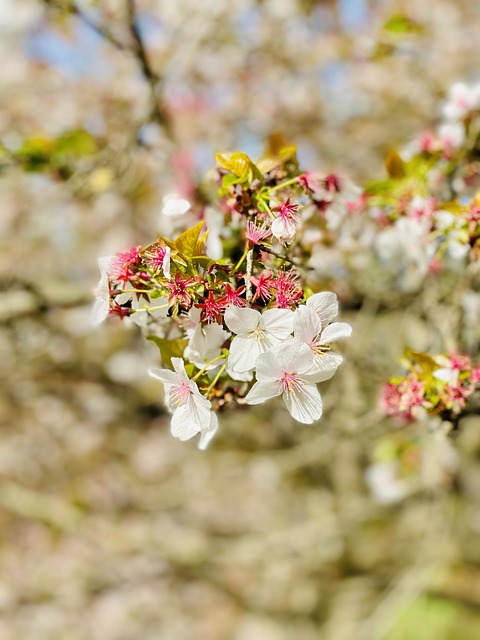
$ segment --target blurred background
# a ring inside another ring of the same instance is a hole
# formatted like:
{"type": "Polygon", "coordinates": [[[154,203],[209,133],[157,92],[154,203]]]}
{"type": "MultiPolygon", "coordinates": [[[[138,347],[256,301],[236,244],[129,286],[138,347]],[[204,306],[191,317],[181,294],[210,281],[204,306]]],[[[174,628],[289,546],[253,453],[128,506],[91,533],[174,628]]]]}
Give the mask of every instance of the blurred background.
{"type": "MultiPolygon", "coordinates": [[[[406,345],[421,350],[431,347],[432,308],[442,348],[451,348],[460,309],[453,294],[442,298],[432,286],[407,298],[390,296],[388,305],[368,295],[354,308],[346,303],[340,317],[355,327],[341,370],[323,389],[325,416],[311,428],[294,422],[280,403],[221,415],[221,432],[206,453],[171,438],[157,383],[145,374],[159,354],[134,328],[113,320],[94,330],[90,321],[93,289],[98,278],[96,258],[155,238],[163,196],[172,191],[196,202],[198,183],[213,164],[213,151],[241,150],[258,158],[269,135],[279,133],[296,145],[304,169],[342,173],[356,182],[383,175],[384,154],[436,123],[444,95],[453,81],[479,81],[480,4],[466,0],[202,0],[2,0],[0,7],[0,323],[0,640],[477,640],[480,636],[480,419],[466,418],[454,440],[421,425],[404,430],[392,427],[378,408],[379,384],[398,372],[398,359],[406,345]]],[[[474,317],[479,300],[471,298],[474,317]]]]}

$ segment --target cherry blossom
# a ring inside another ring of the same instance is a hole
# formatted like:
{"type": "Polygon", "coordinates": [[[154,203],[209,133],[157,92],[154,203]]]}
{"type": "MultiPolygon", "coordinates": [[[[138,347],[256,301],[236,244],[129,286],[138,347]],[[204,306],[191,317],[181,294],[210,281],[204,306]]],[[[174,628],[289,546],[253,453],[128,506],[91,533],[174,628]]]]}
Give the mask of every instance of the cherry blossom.
{"type": "Polygon", "coordinates": [[[181,216],[188,212],[191,207],[190,203],[186,200],[174,194],[168,194],[163,199],[163,206],[161,211],[161,215],[169,217],[181,216]]]}
{"type": "Polygon", "coordinates": [[[222,346],[230,336],[231,334],[225,330],[217,323],[213,323],[203,326],[198,323],[191,335],[189,342],[184,352],[184,357],[201,369],[205,368],[207,371],[216,367],[219,363],[210,364],[213,360],[217,360],[220,355],[222,346]]]}
{"type": "Polygon", "coordinates": [[[292,242],[296,234],[299,223],[298,205],[293,204],[288,201],[280,204],[276,209],[276,213],[277,215],[271,226],[271,231],[274,236],[283,243],[288,245],[292,242]]]}
{"type": "Polygon", "coordinates": [[[95,301],[91,318],[93,325],[99,325],[105,320],[109,313],[110,309],[110,292],[108,271],[115,256],[105,256],[98,258],[98,265],[100,270],[101,276],[95,291],[95,301]]]}
{"type": "Polygon", "coordinates": [[[256,369],[256,382],[246,397],[247,404],[259,404],[270,399],[281,395],[288,410],[294,419],[305,424],[309,424],[319,419],[322,414],[322,400],[315,383],[328,379],[332,375],[331,371],[323,371],[311,373],[313,357],[311,349],[306,345],[300,345],[292,340],[273,350],[262,354],[258,357],[256,369]]]}
{"type": "Polygon", "coordinates": [[[184,360],[180,358],[172,358],[173,371],[166,369],[151,369],[148,374],[164,383],[165,389],[165,403],[172,413],[171,428],[172,435],[183,441],[191,438],[199,432],[206,433],[216,430],[218,423],[216,416],[211,411],[211,402],[201,394],[196,383],[189,378],[185,370],[184,360]]]}
{"type": "Polygon", "coordinates": [[[271,309],[261,313],[255,309],[239,307],[232,305],[225,310],[225,322],[230,331],[236,334],[231,344],[228,362],[228,366],[234,371],[242,373],[254,369],[258,356],[284,341],[291,335],[293,328],[294,312],[288,309],[271,309]]]}
{"type": "Polygon", "coordinates": [[[352,331],[351,327],[346,323],[341,323],[337,322],[327,325],[322,331],[322,323],[318,315],[312,306],[301,305],[295,312],[294,329],[294,335],[295,339],[309,347],[312,352],[313,357],[312,366],[312,372],[321,371],[334,373],[338,366],[343,362],[343,358],[339,355],[330,351],[329,343],[342,338],[349,337],[352,331]]]}

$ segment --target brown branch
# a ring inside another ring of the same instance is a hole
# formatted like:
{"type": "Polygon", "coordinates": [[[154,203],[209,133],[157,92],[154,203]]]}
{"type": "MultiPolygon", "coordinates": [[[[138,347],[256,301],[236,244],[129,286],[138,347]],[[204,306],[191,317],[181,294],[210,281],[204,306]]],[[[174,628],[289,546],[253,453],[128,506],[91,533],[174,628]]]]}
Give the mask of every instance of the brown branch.
{"type": "Polygon", "coordinates": [[[277,258],[294,266],[302,270],[312,270],[311,267],[301,265],[299,262],[287,256],[279,254],[270,248],[264,245],[260,245],[261,250],[272,255],[277,258]]]}
{"type": "Polygon", "coordinates": [[[56,0],[43,0],[44,4],[57,10],[61,10],[66,11],[74,15],[86,25],[111,44],[116,48],[123,51],[128,50],[128,46],[117,38],[113,33],[103,26],[93,20],[73,1],[66,5],[64,5],[56,0]]]}
{"type": "Polygon", "coordinates": [[[126,52],[131,52],[136,58],[142,74],[148,84],[150,96],[150,110],[145,122],[155,121],[163,128],[168,137],[172,138],[171,120],[159,95],[158,89],[162,82],[161,76],[154,71],[150,63],[144,42],[138,27],[137,12],[134,0],[126,0],[128,27],[134,45],[128,45],[121,41],[108,29],[95,21],[78,6],[74,0],[64,4],[58,0],[42,0],[45,5],[58,11],[63,11],[73,14],[86,25],[117,49],[126,52]]]}
{"type": "Polygon", "coordinates": [[[149,86],[150,92],[151,107],[150,118],[158,122],[165,130],[167,134],[171,137],[171,125],[170,118],[158,94],[158,89],[162,82],[161,76],[154,71],[150,63],[146,49],[138,25],[136,8],[134,0],[126,0],[128,23],[129,29],[133,39],[134,47],[134,53],[137,59],[142,73],[149,86]]]}

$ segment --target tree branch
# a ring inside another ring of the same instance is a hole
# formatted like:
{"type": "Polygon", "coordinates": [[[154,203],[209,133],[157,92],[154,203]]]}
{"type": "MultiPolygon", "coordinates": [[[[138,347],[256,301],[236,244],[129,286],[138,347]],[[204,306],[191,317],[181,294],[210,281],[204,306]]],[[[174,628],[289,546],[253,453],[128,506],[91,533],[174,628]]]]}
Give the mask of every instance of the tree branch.
{"type": "Polygon", "coordinates": [[[148,84],[150,96],[150,110],[146,121],[156,121],[164,130],[168,137],[172,139],[172,130],[170,118],[159,96],[158,89],[162,81],[161,76],[153,70],[138,26],[137,12],[134,0],[126,0],[128,27],[132,40],[132,45],[128,45],[120,40],[108,29],[95,21],[77,5],[74,0],[64,4],[58,0],[42,0],[45,5],[58,11],[65,11],[74,15],[86,25],[117,49],[126,52],[132,53],[136,58],[142,74],[148,84]]]}
{"type": "Polygon", "coordinates": [[[65,6],[57,0],[43,0],[44,4],[55,9],[66,11],[76,16],[86,25],[111,44],[116,48],[123,51],[128,50],[128,46],[111,33],[108,29],[92,20],[82,9],[80,9],[74,1],[65,6]]]}
{"type": "Polygon", "coordinates": [[[129,29],[133,39],[134,47],[134,53],[137,59],[142,73],[149,86],[150,91],[151,109],[150,118],[158,122],[165,130],[171,138],[171,124],[170,119],[158,94],[158,88],[162,81],[161,76],[154,71],[150,63],[145,46],[138,25],[136,9],[134,0],[126,0],[128,23],[129,29]]]}

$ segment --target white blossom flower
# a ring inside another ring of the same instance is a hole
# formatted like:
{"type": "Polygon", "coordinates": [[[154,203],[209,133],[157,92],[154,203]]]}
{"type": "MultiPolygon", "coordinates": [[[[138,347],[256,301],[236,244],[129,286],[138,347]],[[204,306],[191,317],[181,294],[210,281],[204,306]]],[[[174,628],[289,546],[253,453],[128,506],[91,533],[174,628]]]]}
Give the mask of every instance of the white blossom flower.
{"type": "Polygon", "coordinates": [[[445,232],[445,246],[447,254],[455,260],[460,260],[464,258],[470,250],[469,239],[468,233],[462,216],[456,216],[449,211],[439,210],[434,215],[437,228],[445,232]]]}
{"type": "Polygon", "coordinates": [[[294,239],[300,223],[300,214],[298,210],[298,206],[287,201],[282,203],[275,208],[276,217],[271,226],[272,235],[285,245],[290,244],[294,239]]]}
{"type": "Polygon", "coordinates": [[[163,199],[163,206],[161,211],[161,215],[169,217],[179,216],[183,215],[188,212],[191,207],[190,203],[185,199],[181,198],[175,194],[167,194],[163,199]]]}
{"type": "Polygon", "coordinates": [[[218,367],[218,361],[206,367],[211,361],[220,356],[222,344],[232,335],[225,330],[217,322],[202,326],[199,322],[191,333],[189,342],[184,352],[184,357],[201,369],[205,367],[208,370],[218,367]]]}
{"type": "Polygon", "coordinates": [[[336,322],[329,324],[322,329],[322,323],[318,314],[312,306],[300,305],[295,312],[294,327],[294,338],[300,342],[307,345],[311,349],[313,356],[312,368],[310,372],[331,371],[331,376],[343,361],[343,358],[339,354],[331,352],[328,344],[340,338],[350,337],[352,331],[351,326],[346,323],[336,322]]]}
{"type": "Polygon", "coordinates": [[[381,260],[390,265],[398,265],[399,269],[409,264],[414,264],[420,275],[424,275],[427,271],[430,263],[427,241],[431,223],[427,218],[416,219],[404,217],[400,217],[395,221],[394,225],[386,228],[379,232],[375,241],[375,247],[381,260]]]}
{"type": "Polygon", "coordinates": [[[293,329],[294,312],[288,309],[269,309],[262,314],[258,311],[247,307],[243,308],[232,305],[225,310],[225,322],[230,331],[236,334],[231,344],[228,362],[229,368],[237,372],[245,372],[254,369],[258,356],[289,338],[293,329]]]}
{"type": "Polygon", "coordinates": [[[375,500],[382,504],[393,504],[398,502],[407,496],[409,489],[407,482],[399,477],[397,465],[391,462],[377,462],[368,467],[365,473],[365,480],[375,500]]]}
{"type": "Polygon", "coordinates": [[[216,434],[219,424],[217,415],[213,412],[211,412],[210,424],[208,429],[202,431],[199,439],[198,448],[201,450],[205,450],[209,445],[212,440],[216,434]]]}
{"type": "Polygon", "coordinates": [[[465,130],[463,124],[454,122],[450,123],[445,123],[438,128],[438,136],[444,148],[451,149],[459,148],[465,142],[465,130]]]}
{"type": "Polygon", "coordinates": [[[332,375],[332,371],[310,373],[312,365],[313,355],[311,349],[306,345],[291,340],[273,350],[262,354],[257,358],[256,375],[257,381],[245,398],[247,404],[259,404],[274,397],[282,395],[285,405],[294,419],[305,424],[309,424],[319,419],[322,414],[322,400],[315,383],[328,379],[332,375]]]}
{"type": "Polygon", "coordinates": [[[322,292],[311,295],[307,300],[306,305],[317,313],[323,327],[331,323],[338,313],[338,303],[336,294],[329,292],[322,292]]]}
{"type": "Polygon", "coordinates": [[[172,435],[183,441],[191,438],[199,432],[208,433],[215,429],[218,424],[216,417],[211,411],[211,402],[201,394],[196,383],[188,378],[182,358],[172,358],[173,371],[166,369],[152,369],[148,371],[150,375],[164,383],[165,389],[165,403],[172,413],[171,430],[172,435]]]}
{"type": "Polygon", "coordinates": [[[273,222],[271,226],[271,231],[273,236],[275,237],[281,242],[288,245],[294,240],[296,233],[298,225],[296,220],[283,217],[277,217],[273,222]]]}
{"type": "Polygon", "coordinates": [[[110,306],[110,296],[108,270],[115,256],[104,256],[97,259],[101,275],[99,282],[95,290],[95,296],[96,298],[92,312],[92,322],[94,326],[101,324],[109,314],[110,306]]]}
{"type": "Polygon", "coordinates": [[[171,276],[171,250],[169,246],[165,246],[165,252],[162,261],[162,270],[164,274],[165,277],[169,279],[171,276]]]}
{"type": "Polygon", "coordinates": [[[473,110],[479,107],[480,103],[480,85],[469,86],[461,82],[452,84],[449,90],[447,101],[443,107],[443,116],[449,120],[454,121],[461,120],[473,110]]]}

